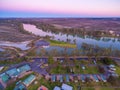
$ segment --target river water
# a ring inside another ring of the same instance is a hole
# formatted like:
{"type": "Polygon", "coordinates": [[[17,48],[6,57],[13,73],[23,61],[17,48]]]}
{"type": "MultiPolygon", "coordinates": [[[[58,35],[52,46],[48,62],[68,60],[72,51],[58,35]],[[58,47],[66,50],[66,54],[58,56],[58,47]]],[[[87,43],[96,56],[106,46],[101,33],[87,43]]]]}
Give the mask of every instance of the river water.
{"type": "MultiPolygon", "coordinates": [[[[64,34],[61,33],[57,34],[50,32],[46,32],[40,29],[36,28],[36,26],[35,25],[27,24],[23,24],[25,30],[26,30],[33,33],[33,34],[41,36],[54,36],[54,40],[67,41],[67,39],[70,39],[70,42],[73,43],[74,41],[75,40],[76,40],[76,44],[79,50],[80,47],[81,49],[81,44],[84,43],[95,45],[99,45],[97,46],[107,48],[112,47],[112,49],[116,49],[120,50],[120,40],[118,38],[106,37],[101,37],[98,41],[98,39],[92,37],[86,36],[84,38],[81,36],[75,36],[64,34]]],[[[51,47],[47,49],[52,49],[56,48],[59,49],[63,49],[59,47],[51,47]]]]}
{"type": "Polygon", "coordinates": [[[22,50],[27,50],[31,47],[26,46],[30,43],[30,41],[20,42],[12,42],[4,41],[0,41],[0,46],[9,46],[7,47],[11,46],[9,47],[14,47],[18,48],[22,50]]]}

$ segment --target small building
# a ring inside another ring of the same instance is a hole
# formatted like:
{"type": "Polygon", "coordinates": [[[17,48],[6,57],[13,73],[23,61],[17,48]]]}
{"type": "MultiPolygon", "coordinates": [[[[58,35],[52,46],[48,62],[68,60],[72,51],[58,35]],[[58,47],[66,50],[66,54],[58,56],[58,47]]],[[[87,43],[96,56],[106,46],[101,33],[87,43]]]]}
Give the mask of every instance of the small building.
{"type": "Polygon", "coordinates": [[[23,73],[27,71],[30,71],[31,69],[31,67],[27,64],[25,65],[24,65],[18,68],[17,69],[18,72],[23,73]]]}
{"type": "Polygon", "coordinates": [[[111,68],[115,68],[115,65],[112,64],[107,67],[111,68]]]}
{"type": "Polygon", "coordinates": [[[66,75],[66,82],[69,82],[70,80],[69,75],[66,75]]]}
{"type": "Polygon", "coordinates": [[[45,79],[48,80],[50,80],[51,76],[49,75],[45,75],[45,79]]]}
{"type": "Polygon", "coordinates": [[[93,79],[95,82],[99,82],[99,81],[96,75],[93,75],[93,79]]]}
{"type": "Polygon", "coordinates": [[[19,73],[16,68],[12,68],[14,69],[11,69],[7,71],[6,70],[6,74],[8,74],[11,78],[16,77],[17,77],[19,73]]]}
{"type": "Polygon", "coordinates": [[[51,79],[54,83],[56,80],[56,76],[54,75],[52,75],[51,79]]]}
{"type": "Polygon", "coordinates": [[[79,76],[81,77],[82,82],[85,82],[85,76],[83,75],[79,76]]]}
{"type": "Polygon", "coordinates": [[[73,90],[73,87],[66,84],[62,84],[61,88],[63,89],[61,90],[73,90]]]}
{"type": "Polygon", "coordinates": [[[80,80],[80,75],[77,76],[78,80],[80,80]]]}
{"type": "Polygon", "coordinates": [[[108,82],[107,81],[104,75],[101,74],[100,76],[102,81],[104,82],[108,82]]]}
{"type": "Polygon", "coordinates": [[[70,80],[73,81],[74,79],[72,75],[70,75],[70,80]]]}
{"type": "MultiPolygon", "coordinates": [[[[8,81],[11,79],[10,76],[5,73],[0,74],[0,90],[3,90],[1,88],[6,88],[7,84],[8,81]]],[[[3,89],[4,90],[4,89],[3,89]]]]}
{"type": "Polygon", "coordinates": [[[27,90],[24,84],[21,83],[17,85],[14,89],[15,90],[27,90]]]}
{"type": "Polygon", "coordinates": [[[57,86],[55,86],[53,90],[61,90],[61,88],[57,86]]]}
{"type": "Polygon", "coordinates": [[[48,88],[42,85],[42,86],[39,87],[38,90],[48,90],[48,88]]]}
{"type": "Polygon", "coordinates": [[[4,83],[6,83],[11,79],[9,75],[5,73],[2,73],[0,76],[1,81],[4,83]]]}
{"type": "Polygon", "coordinates": [[[30,75],[28,78],[23,81],[23,84],[27,87],[36,79],[35,75],[30,75]]]}
{"type": "Polygon", "coordinates": [[[63,77],[64,76],[60,75],[60,82],[63,82],[63,77]]]}

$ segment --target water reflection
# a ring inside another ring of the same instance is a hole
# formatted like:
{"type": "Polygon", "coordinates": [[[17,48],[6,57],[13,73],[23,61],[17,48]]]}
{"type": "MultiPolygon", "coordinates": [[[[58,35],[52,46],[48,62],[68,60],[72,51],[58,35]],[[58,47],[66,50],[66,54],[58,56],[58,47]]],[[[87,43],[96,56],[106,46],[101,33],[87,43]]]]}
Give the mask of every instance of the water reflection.
{"type": "MultiPolygon", "coordinates": [[[[110,37],[112,38],[108,37],[110,38],[106,37],[96,37],[85,35],[86,36],[78,35],[74,35],[64,34],[60,32],[61,33],[56,34],[49,31],[50,32],[46,31],[46,32],[40,29],[36,28],[36,26],[28,24],[23,24],[25,30],[26,30],[35,34],[35,35],[44,36],[50,36],[55,37],[52,39],[56,40],[68,42],[72,43],[76,43],[78,49],[80,49],[83,42],[84,43],[91,44],[96,46],[96,45],[100,47],[108,48],[110,47],[115,49],[115,48],[120,50],[120,46],[119,48],[120,44],[120,39],[114,38],[110,37]]],[[[56,47],[50,47],[50,49],[54,48],[56,47]]]]}

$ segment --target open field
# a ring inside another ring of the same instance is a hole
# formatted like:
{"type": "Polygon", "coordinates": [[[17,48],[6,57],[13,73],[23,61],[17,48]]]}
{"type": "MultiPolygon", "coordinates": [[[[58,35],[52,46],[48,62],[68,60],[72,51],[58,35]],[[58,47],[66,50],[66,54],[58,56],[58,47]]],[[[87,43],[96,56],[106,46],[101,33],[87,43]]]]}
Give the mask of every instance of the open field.
{"type": "Polygon", "coordinates": [[[20,30],[20,26],[19,28],[20,23],[18,23],[18,25],[14,23],[10,22],[12,23],[8,23],[6,22],[4,23],[0,23],[0,41],[5,41],[18,42],[26,41],[31,40],[35,38],[35,36],[30,34],[29,33],[24,31],[23,29],[22,31],[22,25],[20,30]]]}

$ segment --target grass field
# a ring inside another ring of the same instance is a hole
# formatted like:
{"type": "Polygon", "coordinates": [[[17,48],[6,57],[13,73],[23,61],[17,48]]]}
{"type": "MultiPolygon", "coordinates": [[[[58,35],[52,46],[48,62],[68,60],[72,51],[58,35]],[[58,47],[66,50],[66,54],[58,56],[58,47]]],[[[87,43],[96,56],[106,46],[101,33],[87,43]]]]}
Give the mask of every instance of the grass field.
{"type": "Polygon", "coordinates": [[[49,40],[51,46],[55,46],[66,47],[72,48],[76,48],[76,45],[74,44],[72,44],[64,42],[53,40],[49,40]]]}
{"type": "Polygon", "coordinates": [[[116,72],[119,76],[120,74],[120,67],[118,66],[116,66],[116,72]]]}
{"type": "Polygon", "coordinates": [[[83,70],[81,66],[77,67],[76,66],[72,67],[68,67],[70,68],[68,70],[67,68],[62,66],[63,65],[59,65],[55,67],[50,70],[50,73],[53,74],[69,74],[73,72],[70,72],[70,69],[72,69],[75,74],[99,74],[98,68],[95,66],[85,66],[85,70],[83,70]]]}
{"type": "Polygon", "coordinates": [[[86,88],[81,88],[81,90],[120,90],[120,88],[116,88],[112,87],[114,88],[108,87],[98,87],[92,88],[94,87],[88,87],[90,88],[84,87],[86,88]]]}

